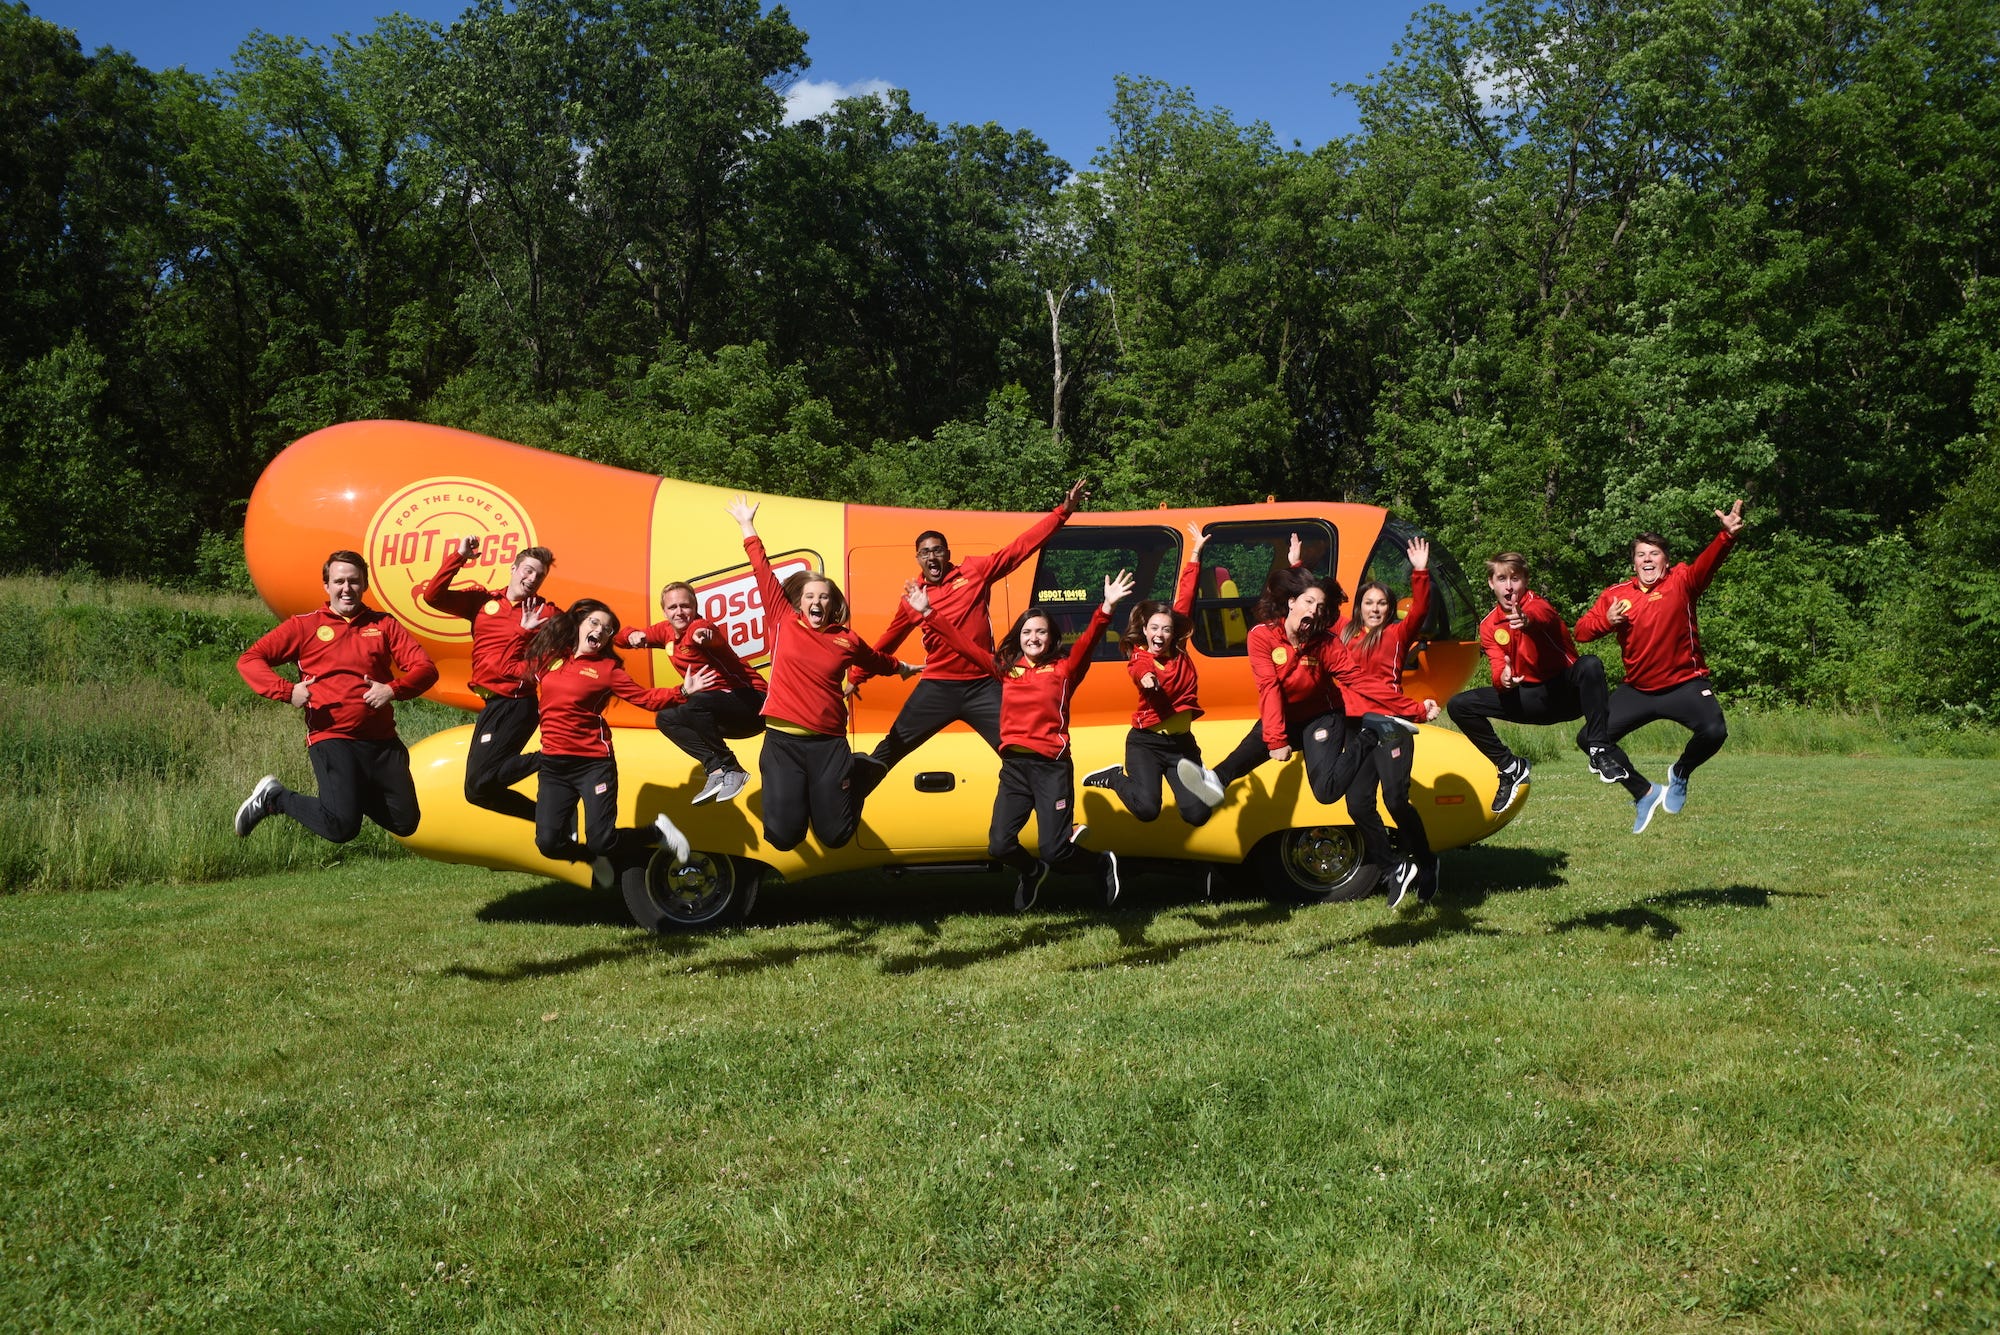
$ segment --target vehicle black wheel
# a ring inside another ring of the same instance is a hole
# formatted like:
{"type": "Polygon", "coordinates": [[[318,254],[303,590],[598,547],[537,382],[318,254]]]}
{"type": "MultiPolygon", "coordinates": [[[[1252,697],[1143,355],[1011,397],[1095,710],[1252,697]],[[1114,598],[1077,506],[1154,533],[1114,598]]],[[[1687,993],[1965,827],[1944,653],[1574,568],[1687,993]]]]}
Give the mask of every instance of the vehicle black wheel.
{"type": "Polygon", "coordinates": [[[686,864],[676,865],[670,853],[658,849],[643,861],[624,868],[619,882],[629,912],[640,926],[655,933],[696,930],[738,925],[745,921],[753,908],[763,869],[762,864],[751,860],[695,851],[686,864]]]}
{"type": "Polygon", "coordinates": [[[1257,860],[1268,893],[1312,903],[1352,901],[1365,898],[1376,890],[1381,869],[1365,862],[1361,835],[1351,826],[1327,825],[1285,830],[1269,837],[1259,846],[1257,860]]]}

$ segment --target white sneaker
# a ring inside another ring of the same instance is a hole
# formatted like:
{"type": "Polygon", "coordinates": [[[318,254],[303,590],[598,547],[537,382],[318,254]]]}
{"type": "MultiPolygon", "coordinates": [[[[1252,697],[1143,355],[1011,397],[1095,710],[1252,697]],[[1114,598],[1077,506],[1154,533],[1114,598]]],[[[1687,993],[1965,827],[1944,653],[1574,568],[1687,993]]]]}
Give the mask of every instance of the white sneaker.
{"type": "Polygon", "coordinates": [[[261,778],[251,793],[239,807],[234,818],[234,832],[239,838],[248,836],[259,822],[271,814],[271,803],[284,788],[272,774],[261,778]]]}
{"type": "Polygon", "coordinates": [[[749,781],[750,775],[742,769],[733,768],[722,772],[722,781],[713,799],[718,802],[731,800],[739,794],[749,781]]]}
{"type": "Polygon", "coordinates": [[[699,805],[717,799],[726,781],[727,770],[720,769],[707,772],[705,785],[691,800],[690,805],[699,805]]]}
{"type": "Polygon", "coordinates": [[[676,864],[684,864],[688,861],[691,851],[691,847],[686,837],[663,812],[656,818],[655,826],[660,835],[661,847],[673,853],[676,864]]]}
{"type": "Polygon", "coordinates": [[[1220,805],[1224,795],[1224,787],[1214,771],[1206,768],[1189,759],[1183,758],[1176,764],[1176,773],[1183,785],[1192,791],[1212,808],[1220,805]]]}

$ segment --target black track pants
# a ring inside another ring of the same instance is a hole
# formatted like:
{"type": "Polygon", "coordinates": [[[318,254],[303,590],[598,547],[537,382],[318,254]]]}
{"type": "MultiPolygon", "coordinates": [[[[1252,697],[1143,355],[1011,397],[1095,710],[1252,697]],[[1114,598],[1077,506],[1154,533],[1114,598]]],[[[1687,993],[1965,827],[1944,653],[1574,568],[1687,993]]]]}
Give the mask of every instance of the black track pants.
{"type": "Polygon", "coordinates": [[[357,837],[364,816],[392,834],[406,837],[416,830],[421,817],[406,746],[398,739],[371,740],[332,738],[311,744],[308,749],[316,780],[317,796],[283,790],[272,806],[323,839],[340,845],[357,837]]]}

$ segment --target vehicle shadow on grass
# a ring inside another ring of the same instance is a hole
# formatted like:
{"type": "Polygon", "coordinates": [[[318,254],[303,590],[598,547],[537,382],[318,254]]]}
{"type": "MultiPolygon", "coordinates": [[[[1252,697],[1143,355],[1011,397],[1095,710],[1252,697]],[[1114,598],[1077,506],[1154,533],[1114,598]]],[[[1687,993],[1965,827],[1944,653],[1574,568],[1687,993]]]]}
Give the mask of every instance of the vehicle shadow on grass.
{"type": "Polygon", "coordinates": [[[1553,935],[1581,930],[1621,931],[1629,935],[1645,934],[1660,942],[1674,939],[1685,930],[1679,921],[1667,915],[1669,910],[1726,908],[1768,909],[1772,898],[1817,898],[1821,896],[1803,892],[1774,891],[1764,887],[1736,884],[1725,887],[1698,888],[1650,896],[1620,909],[1595,911],[1552,922],[1547,929],[1553,935]]]}
{"type": "MultiPolygon", "coordinates": [[[[1511,934],[1486,924],[1474,911],[1494,895],[1553,889],[1563,886],[1569,855],[1563,850],[1474,846],[1441,854],[1441,890],[1436,904],[1414,916],[1378,920],[1303,953],[1308,957],[1362,945],[1382,949],[1401,949],[1448,937],[1497,937],[1511,934]]],[[[1380,899],[1372,898],[1353,907],[1381,913],[1385,906],[1380,899]]],[[[1343,906],[1328,905],[1329,912],[1343,906]]]]}

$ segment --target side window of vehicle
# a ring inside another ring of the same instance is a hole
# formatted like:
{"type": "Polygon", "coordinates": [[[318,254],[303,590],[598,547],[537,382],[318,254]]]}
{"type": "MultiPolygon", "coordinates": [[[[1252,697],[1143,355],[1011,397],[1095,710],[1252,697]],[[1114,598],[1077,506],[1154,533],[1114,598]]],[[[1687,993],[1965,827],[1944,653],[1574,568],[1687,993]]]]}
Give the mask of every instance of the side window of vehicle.
{"type": "MultiPolygon", "coordinates": [[[[1085,630],[1092,614],[1102,601],[1104,580],[1122,569],[1134,572],[1135,593],[1114,608],[1110,628],[1094,652],[1092,661],[1115,661],[1124,657],[1121,645],[1125,620],[1136,601],[1154,599],[1171,602],[1181,559],[1181,535],[1171,528],[1143,526],[1098,527],[1072,522],[1059,529],[1041,549],[1032,586],[1032,602],[1051,610],[1065,647],[1085,630]]],[[[995,625],[996,646],[1008,628],[995,625]]]]}
{"type": "MultiPolygon", "coordinates": [[[[1479,611],[1462,571],[1450,553],[1433,540],[1429,560],[1433,591],[1430,610],[1417,632],[1417,639],[1475,639],[1479,611]]],[[[1406,549],[1411,538],[1421,535],[1419,529],[1393,518],[1387,521],[1364,570],[1364,582],[1380,581],[1397,594],[1399,615],[1407,615],[1412,586],[1412,571],[1406,549]]]]}
{"type": "Polygon", "coordinates": [[[1290,537],[1296,532],[1302,543],[1302,561],[1309,569],[1322,574],[1333,571],[1338,559],[1338,535],[1325,520],[1310,519],[1213,524],[1207,527],[1209,539],[1203,550],[1194,615],[1194,645],[1199,652],[1208,657],[1244,656],[1254,609],[1269,573],[1286,565],[1290,537]]]}

